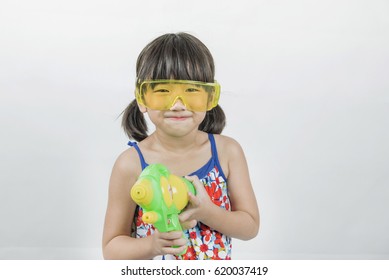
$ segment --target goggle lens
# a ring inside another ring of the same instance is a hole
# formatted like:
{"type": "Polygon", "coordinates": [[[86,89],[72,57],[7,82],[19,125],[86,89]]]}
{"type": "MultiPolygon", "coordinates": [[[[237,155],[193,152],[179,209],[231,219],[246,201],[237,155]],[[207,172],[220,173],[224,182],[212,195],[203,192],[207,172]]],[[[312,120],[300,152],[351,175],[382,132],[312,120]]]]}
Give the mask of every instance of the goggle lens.
{"type": "Polygon", "coordinates": [[[220,86],[217,82],[213,83],[207,83],[195,81],[179,80],[151,80],[149,81],[144,81],[137,85],[136,94],[136,98],[139,104],[154,110],[168,110],[179,100],[184,104],[187,110],[194,111],[207,111],[217,106],[220,94],[220,86]]]}

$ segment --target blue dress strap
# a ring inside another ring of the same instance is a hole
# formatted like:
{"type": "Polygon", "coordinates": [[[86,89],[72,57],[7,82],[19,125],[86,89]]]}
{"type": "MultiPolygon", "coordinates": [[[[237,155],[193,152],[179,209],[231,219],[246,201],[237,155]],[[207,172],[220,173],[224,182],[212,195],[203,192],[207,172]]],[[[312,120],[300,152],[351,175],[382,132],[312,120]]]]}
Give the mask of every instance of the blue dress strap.
{"type": "Polygon", "coordinates": [[[129,141],[128,144],[130,146],[134,147],[136,150],[139,156],[142,169],[142,170],[146,168],[148,165],[145,161],[142,153],[139,147],[136,142],[129,141]]]}
{"type": "Polygon", "coordinates": [[[213,134],[209,133],[208,136],[211,146],[212,157],[214,158],[216,164],[218,164],[219,163],[217,150],[216,145],[215,139],[213,134]]]}
{"type": "Polygon", "coordinates": [[[208,136],[211,146],[212,158],[220,173],[224,178],[226,178],[222,169],[219,161],[217,149],[216,144],[216,142],[213,134],[209,133],[208,136]]]}

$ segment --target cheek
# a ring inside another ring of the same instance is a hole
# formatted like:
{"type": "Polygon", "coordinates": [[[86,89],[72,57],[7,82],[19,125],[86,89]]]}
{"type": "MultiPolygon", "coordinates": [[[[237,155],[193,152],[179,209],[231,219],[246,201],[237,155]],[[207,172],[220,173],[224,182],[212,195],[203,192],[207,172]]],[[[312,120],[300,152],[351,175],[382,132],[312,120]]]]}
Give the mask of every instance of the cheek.
{"type": "Polygon", "coordinates": [[[163,113],[160,111],[153,110],[147,109],[147,114],[150,120],[154,123],[159,120],[162,119],[163,119],[163,113]]]}
{"type": "Polygon", "coordinates": [[[200,123],[205,119],[206,113],[207,112],[196,112],[194,116],[195,119],[197,120],[195,121],[200,123]]]}

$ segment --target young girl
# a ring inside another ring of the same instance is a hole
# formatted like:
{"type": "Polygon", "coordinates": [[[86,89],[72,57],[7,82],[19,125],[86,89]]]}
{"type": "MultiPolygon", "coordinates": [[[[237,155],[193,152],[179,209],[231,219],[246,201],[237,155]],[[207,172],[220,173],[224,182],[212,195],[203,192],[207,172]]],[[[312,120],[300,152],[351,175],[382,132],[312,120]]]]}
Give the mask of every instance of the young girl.
{"type": "Polygon", "coordinates": [[[255,196],[251,184],[245,156],[239,144],[231,138],[220,135],[225,125],[225,116],[218,102],[220,87],[214,79],[215,68],[212,56],[206,46],[194,36],[184,33],[162,35],[147,45],[140,54],[137,61],[136,99],[131,102],[124,112],[122,124],[128,136],[139,143],[129,142],[130,147],[119,156],[113,167],[109,188],[109,196],[103,238],[103,254],[105,259],[151,259],[172,257],[178,259],[231,259],[231,238],[249,240],[257,235],[259,227],[259,212],[255,196]],[[196,195],[189,194],[189,204],[179,216],[184,232],[160,232],[151,225],[144,223],[141,218],[143,210],[130,198],[130,191],[144,167],[156,163],[164,164],[172,174],[183,176],[192,182],[196,189],[196,195]],[[155,131],[148,136],[146,122],[143,116],[146,112],[155,127],[155,131]],[[180,256],[186,247],[186,253],[180,256]]]}

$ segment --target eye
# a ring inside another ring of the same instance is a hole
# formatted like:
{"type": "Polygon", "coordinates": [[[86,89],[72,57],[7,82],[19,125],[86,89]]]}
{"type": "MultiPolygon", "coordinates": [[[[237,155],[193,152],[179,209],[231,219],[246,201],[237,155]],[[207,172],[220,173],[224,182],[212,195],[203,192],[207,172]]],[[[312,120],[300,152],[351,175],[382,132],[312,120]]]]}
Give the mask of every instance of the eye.
{"type": "Polygon", "coordinates": [[[153,92],[156,93],[167,93],[170,91],[168,89],[160,88],[156,89],[155,88],[153,92]]]}
{"type": "Polygon", "coordinates": [[[187,87],[186,92],[198,92],[201,91],[197,88],[188,88],[187,87]]]}

